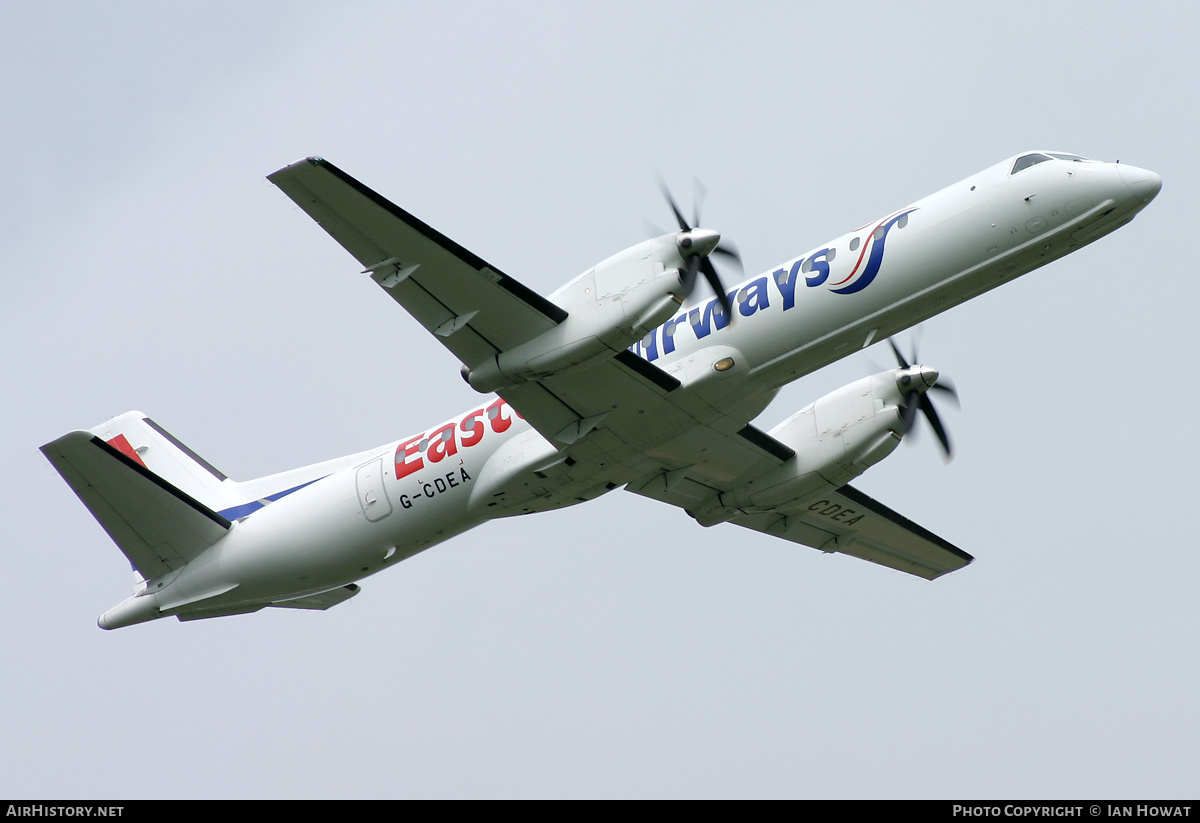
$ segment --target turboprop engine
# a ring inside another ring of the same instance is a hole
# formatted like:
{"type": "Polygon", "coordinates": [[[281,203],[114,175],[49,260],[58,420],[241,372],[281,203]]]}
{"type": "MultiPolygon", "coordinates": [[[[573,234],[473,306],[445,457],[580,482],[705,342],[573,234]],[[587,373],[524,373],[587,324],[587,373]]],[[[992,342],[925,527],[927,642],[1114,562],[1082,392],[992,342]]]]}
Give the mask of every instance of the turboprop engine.
{"type": "MultiPolygon", "coordinates": [[[[567,319],[542,334],[464,372],[467,382],[478,391],[486,393],[527,381],[539,379],[625,350],[673,315],[687,294],[682,274],[685,263],[679,252],[675,235],[668,235],[636,245],[596,265],[551,296],[552,301],[569,313],[567,319]]],[[[713,248],[720,236],[706,230],[694,230],[703,233],[713,248]]]]}
{"type": "Polygon", "coordinates": [[[536,337],[487,361],[462,370],[463,378],[479,392],[490,393],[523,382],[541,379],[624,351],[669,319],[694,289],[701,272],[728,313],[731,309],[729,298],[708,256],[717,252],[741,261],[735,250],[719,246],[720,235],[712,230],[690,226],[664,187],[664,193],[679,223],[680,231],[648,240],[609,258],[578,277],[550,296],[552,301],[567,312],[567,319],[536,337]]]}
{"type": "Polygon", "coordinates": [[[771,431],[771,435],[794,450],[795,456],[780,467],[745,484],[742,488],[716,496],[709,506],[692,514],[703,525],[713,525],[740,514],[768,511],[787,511],[833,488],[843,486],[892,453],[912,427],[917,409],[923,411],[937,431],[944,432],[924,393],[934,388],[952,392],[948,386],[938,384],[938,371],[922,365],[905,366],[857,380],[825,396],[796,413],[771,431]]]}

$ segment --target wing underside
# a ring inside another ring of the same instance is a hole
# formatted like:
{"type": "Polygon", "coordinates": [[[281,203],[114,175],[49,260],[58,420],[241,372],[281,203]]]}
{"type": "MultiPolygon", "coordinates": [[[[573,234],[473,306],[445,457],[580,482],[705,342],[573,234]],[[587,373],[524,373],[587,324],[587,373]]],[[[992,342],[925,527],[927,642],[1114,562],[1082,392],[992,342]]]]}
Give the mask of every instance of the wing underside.
{"type": "MultiPolygon", "coordinates": [[[[735,525],[829,553],[840,553],[930,580],[964,567],[974,560],[971,555],[851,486],[847,485],[801,503],[771,511],[739,514],[727,521],[735,525]]],[[[631,491],[689,510],[718,493],[715,489],[685,478],[669,486],[657,477],[647,482],[629,487],[631,491]]]]}
{"type": "Polygon", "coordinates": [[[365,271],[398,303],[464,363],[470,367],[533,338],[567,318],[562,309],[516,281],[323,159],[311,157],[273,173],[268,177],[364,266],[365,271]]]}

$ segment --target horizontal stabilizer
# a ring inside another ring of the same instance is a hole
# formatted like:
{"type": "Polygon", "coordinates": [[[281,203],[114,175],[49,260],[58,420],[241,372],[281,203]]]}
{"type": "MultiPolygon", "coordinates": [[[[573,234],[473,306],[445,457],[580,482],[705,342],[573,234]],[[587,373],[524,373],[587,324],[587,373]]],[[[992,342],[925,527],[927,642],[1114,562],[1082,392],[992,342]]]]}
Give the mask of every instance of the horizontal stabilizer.
{"type": "Polygon", "coordinates": [[[281,601],[270,604],[274,607],[302,609],[325,610],[346,601],[360,592],[362,588],[355,584],[351,584],[318,594],[285,601],[281,601]]]}
{"type": "Polygon", "coordinates": [[[280,602],[240,604],[209,609],[193,609],[175,615],[181,621],[189,621],[253,613],[268,607],[302,609],[325,610],[346,601],[360,592],[361,588],[355,583],[322,593],[280,602]]]}
{"type": "Polygon", "coordinates": [[[42,451],[142,576],[151,579],[180,568],[225,535],[230,527],[230,521],[152,471],[140,460],[89,432],[77,431],[66,435],[42,447],[42,451]]]}
{"type": "Polygon", "coordinates": [[[258,603],[256,604],[247,604],[217,608],[208,610],[198,610],[177,614],[177,619],[182,622],[254,613],[266,607],[269,604],[258,603]]]}

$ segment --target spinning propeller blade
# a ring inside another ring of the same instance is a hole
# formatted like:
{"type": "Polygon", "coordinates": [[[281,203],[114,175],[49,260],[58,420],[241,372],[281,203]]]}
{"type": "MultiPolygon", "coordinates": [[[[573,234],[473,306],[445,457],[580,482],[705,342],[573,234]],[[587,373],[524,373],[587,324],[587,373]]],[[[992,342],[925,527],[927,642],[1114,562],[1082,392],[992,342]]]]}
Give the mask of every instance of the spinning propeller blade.
{"type": "Polygon", "coordinates": [[[698,273],[702,273],[727,315],[733,320],[732,304],[722,281],[710,259],[710,255],[719,254],[732,259],[741,267],[741,256],[732,244],[716,245],[721,237],[714,232],[699,228],[700,218],[700,208],[706,192],[697,180],[694,198],[695,215],[693,221],[695,225],[690,225],[664,182],[659,180],[660,188],[680,227],[679,248],[687,263],[683,276],[683,285],[688,295],[694,289],[698,273]]]}
{"type": "Polygon", "coordinates": [[[896,343],[890,337],[888,341],[901,370],[897,377],[904,397],[904,404],[901,410],[901,418],[906,436],[912,430],[918,411],[925,417],[937,437],[948,460],[952,459],[953,453],[948,434],[927,392],[936,390],[950,395],[957,404],[958,399],[957,392],[948,380],[941,379],[937,370],[924,366],[914,365],[917,360],[917,352],[914,344],[911,364],[906,360],[896,343]]]}

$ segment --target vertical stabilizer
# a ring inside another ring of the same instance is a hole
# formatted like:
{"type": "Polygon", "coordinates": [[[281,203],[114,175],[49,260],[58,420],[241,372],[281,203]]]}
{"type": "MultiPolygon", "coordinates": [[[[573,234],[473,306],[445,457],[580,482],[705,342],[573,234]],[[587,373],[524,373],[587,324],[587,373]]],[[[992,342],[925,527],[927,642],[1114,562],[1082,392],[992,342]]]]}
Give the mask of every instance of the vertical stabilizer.
{"type": "MultiPolygon", "coordinates": [[[[139,412],[129,412],[92,429],[70,433],[43,446],[42,451],[117,544],[142,579],[150,580],[179,569],[227,534],[232,522],[219,512],[235,492],[237,486],[139,412]]],[[[145,587],[139,580],[134,589],[145,587]]]]}
{"type": "Polygon", "coordinates": [[[90,433],[171,485],[211,509],[218,511],[236,503],[236,483],[229,482],[226,476],[141,412],[130,411],[91,429],[90,433]]]}

